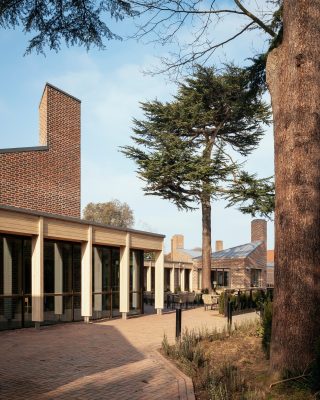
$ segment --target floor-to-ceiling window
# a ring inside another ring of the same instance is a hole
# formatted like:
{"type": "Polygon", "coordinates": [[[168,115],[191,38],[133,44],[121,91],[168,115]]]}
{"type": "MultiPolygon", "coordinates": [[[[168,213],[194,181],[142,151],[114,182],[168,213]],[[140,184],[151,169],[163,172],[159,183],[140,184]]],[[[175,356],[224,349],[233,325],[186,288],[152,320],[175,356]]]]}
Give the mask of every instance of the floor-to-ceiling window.
{"type": "Polygon", "coordinates": [[[120,251],[118,248],[114,248],[102,246],[94,246],[93,249],[92,278],[93,306],[93,311],[92,315],[93,319],[108,318],[119,315],[119,296],[120,292],[119,285],[120,272],[119,269],[120,251]]]}
{"type": "Polygon", "coordinates": [[[189,269],[185,269],[184,271],[185,275],[185,286],[184,290],[186,291],[190,291],[190,271],[189,269]]]}
{"type": "Polygon", "coordinates": [[[7,235],[0,235],[0,330],[17,328],[31,326],[32,322],[31,273],[31,238],[18,237],[7,235]]]}
{"type": "Polygon", "coordinates": [[[171,268],[164,268],[164,290],[166,291],[170,291],[170,280],[171,268]]]}
{"type": "Polygon", "coordinates": [[[45,240],[44,245],[44,324],[62,322],[81,320],[81,244],[57,241],[45,240]]]}
{"type": "Polygon", "coordinates": [[[180,292],[181,290],[181,276],[180,269],[176,268],[175,267],[174,274],[174,288],[175,292],[180,292]]]}

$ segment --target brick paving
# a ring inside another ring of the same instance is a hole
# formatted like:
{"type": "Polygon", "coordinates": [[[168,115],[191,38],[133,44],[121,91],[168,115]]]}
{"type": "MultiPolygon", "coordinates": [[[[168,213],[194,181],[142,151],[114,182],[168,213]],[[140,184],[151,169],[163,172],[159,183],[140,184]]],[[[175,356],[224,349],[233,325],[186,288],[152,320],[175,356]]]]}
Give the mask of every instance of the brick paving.
{"type": "MultiPolygon", "coordinates": [[[[170,341],[174,341],[175,325],[175,313],[168,313],[161,316],[155,315],[146,315],[125,320],[117,319],[86,324],[82,323],[72,323],[48,327],[37,330],[32,328],[0,333],[0,399],[12,400],[23,399],[100,400],[104,399],[113,400],[160,400],[190,399],[194,398],[190,390],[190,381],[157,353],[165,332],[170,341]]],[[[217,315],[217,311],[205,311],[201,308],[183,311],[183,328],[215,327],[219,329],[225,326],[226,319],[217,315]]],[[[235,322],[256,317],[255,313],[234,317],[235,322]]]]}

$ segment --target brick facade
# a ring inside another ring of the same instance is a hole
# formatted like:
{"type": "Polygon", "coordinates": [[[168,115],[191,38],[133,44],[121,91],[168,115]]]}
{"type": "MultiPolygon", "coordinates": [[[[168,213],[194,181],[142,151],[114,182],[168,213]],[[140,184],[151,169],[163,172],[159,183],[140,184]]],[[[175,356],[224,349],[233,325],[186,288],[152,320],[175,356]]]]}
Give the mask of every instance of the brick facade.
{"type": "Polygon", "coordinates": [[[0,150],[0,205],[6,205],[67,216],[80,218],[80,101],[47,83],[39,107],[40,133],[39,137],[40,147],[0,150]]]}
{"type": "MultiPolygon", "coordinates": [[[[212,258],[211,263],[211,268],[214,269],[229,271],[229,287],[233,289],[238,288],[246,288],[251,287],[251,274],[252,270],[260,270],[261,274],[260,287],[267,287],[267,252],[266,248],[267,238],[267,222],[262,219],[256,219],[251,221],[251,242],[262,242],[249,254],[244,257],[238,257],[212,258]]],[[[202,266],[202,258],[194,258],[194,268],[201,272],[202,266]]],[[[222,251],[223,245],[222,241],[216,241],[216,251],[222,251]]]]}

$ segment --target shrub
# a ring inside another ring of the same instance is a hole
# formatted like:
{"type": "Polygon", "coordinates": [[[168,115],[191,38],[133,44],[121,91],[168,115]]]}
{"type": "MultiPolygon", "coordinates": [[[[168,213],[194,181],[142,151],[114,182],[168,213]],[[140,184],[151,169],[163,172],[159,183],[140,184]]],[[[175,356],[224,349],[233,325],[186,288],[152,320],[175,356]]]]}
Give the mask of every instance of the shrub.
{"type": "Polygon", "coordinates": [[[225,300],[225,292],[223,292],[220,294],[219,301],[219,312],[220,314],[224,314],[225,300]]]}
{"type": "Polygon", "coordinates": [[[170,346],[166,335],[165,333],[162,341],[162,347],[161,345],[162,350],[166,356],[170,356],[171,352],[171,346],[170,346]]]}

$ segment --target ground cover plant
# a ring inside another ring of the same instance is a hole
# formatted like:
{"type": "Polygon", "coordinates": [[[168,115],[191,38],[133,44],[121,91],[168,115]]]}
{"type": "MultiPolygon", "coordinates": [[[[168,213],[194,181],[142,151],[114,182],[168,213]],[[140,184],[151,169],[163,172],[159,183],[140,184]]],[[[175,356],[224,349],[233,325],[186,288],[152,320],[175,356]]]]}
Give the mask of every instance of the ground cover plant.
{"type": "Polygon", "coordinates": [[[269,365],[268,356],[271,331],[270,302],[266,307],[265,317],[259,320],[234,326],[232,330],[226,328],[220,331],[203,328],[196,331],[185,330],[181,339],[172,344],[164,337],[161,350],[163,354],[175,363],[185,373],[192,378],[197,400],[282,400],[286,399],[299,400],[320,399],[319,395],[312,388],[313,373],[306,373],[304,377],[279,383],[275,382],[273,377],[269,372],[269,365]]]}

